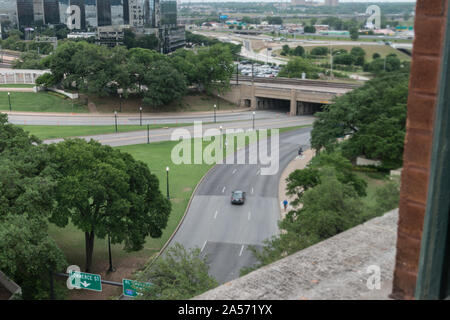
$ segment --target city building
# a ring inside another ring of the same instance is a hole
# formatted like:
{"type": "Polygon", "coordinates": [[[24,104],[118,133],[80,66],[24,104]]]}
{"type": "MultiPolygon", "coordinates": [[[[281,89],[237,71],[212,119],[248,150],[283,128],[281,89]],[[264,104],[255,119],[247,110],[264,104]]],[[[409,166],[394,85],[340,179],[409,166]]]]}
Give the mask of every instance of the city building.
{"type": "Polygon", "coordinates": [[[16,4],[18,24],[21,27],[25,27],[30,26],[34,24],[34,5],[33,0],[16,0],[16,4]]]}
{"type": "Polygon", "coordinates": [[[44,0],[44,20],[45,24],[58,24],[61,22],[60,19],[59,3],[58,0],[44,0]]]}
{"type": "Polygon", "coordinates": [[[104,26],[108,26],[112,25],[111,6],[111,1],[109,0],[97,0],[96,6],[97,12],[97,26],[99,27],[104,26]]]}
{"type": "Polygon", "coordinates": [[[328,6],[337,6],[339,4],[339,0],[325,0],[325,5],[328,6]]]}

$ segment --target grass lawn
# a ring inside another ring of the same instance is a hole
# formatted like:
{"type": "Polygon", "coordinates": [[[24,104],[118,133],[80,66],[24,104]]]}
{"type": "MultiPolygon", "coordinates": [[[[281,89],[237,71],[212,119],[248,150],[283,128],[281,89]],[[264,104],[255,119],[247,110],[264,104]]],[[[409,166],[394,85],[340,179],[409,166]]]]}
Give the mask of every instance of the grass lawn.
{"type": "Polygon", "coordinates": [[[366,206],[371,207],[375,207],[376,203],[375,194],[376,190],[384,186],[390,182],[389,176],[381,173],[372,173],[370,174],[362,172],[354,172],[357,176],[364,179],[368,184],[366,192],[367,192],[367,196],[362,199],[366,206]]]}
{"type": "MultiPolygon", "coordinates": [[[[166,166],[170,166],[169,178],[170,194],[172,209],[167,226],[161,238],[155,239],[148,237],[142,251],[128,253],[123,250],[123,245],[112,245],[113,265],[118,269],[115,273],[105,274],[108,266],[108,251],[107,240],[96,238],[94,248],[92,272],[101,274],[106,279],[114,281],[121,281],[120,277],[130,277],[160,250],[167,241],[177,226],[185,211],[190,198],[196,186],[200,180],[213,165],[204,164],[196,165],[175,165],[170,161],[172,149],[179,141],[165,141],[146,144],[118,147],[122,152],[130,153],[135,159],[145,162],[149,167],[151,172],[158,177],[161,191],[165,194],[167,185],[166,174],[166,166]]],[[[79,265],[83,270],[85,263],[85,241],[84,234],[70,222],[65,228],[59,228],[53,224],[49,224],[49,234],[65,254],[69,264],[79,265]]],[[[71,293],[71,298],[98,299],[99,297],[106,298],[110,295],[119,295],[119,290],[107,289],[101,294],[94,294],[81,290],[71,293]]],[[[301,128],[308,126],[297,126],[293,127],[280,129],[280,133],[301,128]]],[[[203,147],[207,146],[210,142],[204,142],[203,147]]]]}
{"type": "MultiPolygon", "coordinates": [[[[176,112],[180,111],[185,112],[208,111],[212,111],[215,103],[218,107],[218,110],[230,110],[238,108],[236,105],[222,99],[218,99],[215,97],[204,94],[191,93],[185,96],[178,102],[174,102],[168,105],[164,106],[164,112],[176,112]]],[[[120,109],[120,99],[116,96],[106,97],[90,96],[89,100],[95,103],[97,111],[103,113],[109,113],[120,109]]],[[[139,109],[142,105],[142,98],[132,95],[122,101],[122,112],[131,113],[139,113],[139,109]]],[[[158,112],[158,110],[154,110],[150,107],[144,107],[144,112],[158,112]]]]}
{"type": "MultiPolygon", "coordinates": [[[[72,112],[72,101],[67,99],[63,99],[60,95],[48,92],[29,93],[15,92],[11,92],[11,101],[12,111],[44,112],[65,112],[69,113],[72,112]]],[[[0,110],[9,110],[8,92],[0,92],[0,110]]],[[[88,112],[86,107],[75,102],[73,108],[73,112],[78,113],[88,112]]]]}
{"type": "MultiPolygon", "coordinates": [[[[115,125],[107,126],[51,126],[29,125],[17,125],[32,134],[43,140],[49,139],[64,138],[84,136],[94,135],[115,133],[115,125]]],[[[140,126],[138,125],[120,125],[118,128],[119,132],[126,132],[147,130],[147,125],[140,126]]],[[[158,129],[166,127],[179,127],[192,125],[190,124],[164,124],[150,125],[150,130],[158,129]]]]}

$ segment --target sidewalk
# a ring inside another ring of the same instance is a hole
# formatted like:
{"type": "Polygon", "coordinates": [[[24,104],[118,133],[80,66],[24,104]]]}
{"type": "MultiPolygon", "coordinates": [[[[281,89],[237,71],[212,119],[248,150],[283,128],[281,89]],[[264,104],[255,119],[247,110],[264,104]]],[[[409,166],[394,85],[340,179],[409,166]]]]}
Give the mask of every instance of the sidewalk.
{"type": "MultiPolygon", "coordinates": [[[[10,112],[8,111],[1,111],[4,113],[14,115],[44,116],[48,117],[63,116],[95,117],[102,117],[114,115],[114,112],[108,113],[75,113],[41,112],[37,112],[15,111],[10,112]]],[[[180,112],[149,113],[143,112],[143,116],[157,118],[163,118],[171,117],[176,118],[188,116],[209,115],[215,114],[213,110],[211,111],[202,111],[180,112]]],[[[254,109],[246,108],[239,109],[216,111],[216,115],[223,114],[232,114],[242,112],[251,111],[254,109]]],[[[118,116],[125,117],[134,117],[139,116],[139,112],[134,113],[118,113],[118,116]]]]}
{"type": "Polygon", "coordinates": [[[280,215],[282,221],[286,214],[291,210],[296,209],[290,205],[293,200],[294,200],[294,196],[290,196],[286,195],[287,189],[287,184],[286,180],[290,174],[296,170],[304,169],[314,156],[316,151],[309,149],[305,151],[301,157],[297,156],[285,169],[282,174],[280,178],[279,185],[279,193],[280,215]],[[286,199],[289,203],[285,212],[284,208],[283,201],[286,199]]]}

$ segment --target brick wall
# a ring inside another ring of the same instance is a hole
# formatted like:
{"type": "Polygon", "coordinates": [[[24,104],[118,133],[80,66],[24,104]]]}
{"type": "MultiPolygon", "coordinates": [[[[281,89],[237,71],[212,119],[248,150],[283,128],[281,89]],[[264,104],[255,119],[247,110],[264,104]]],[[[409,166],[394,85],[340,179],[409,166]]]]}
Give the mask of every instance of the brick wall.
{"type": "Polygon", "coordinates": [[[404,169],[402,173],[402,184],[400,196],[399,217],[396,264],[394,275],[393,291],[391,297],[395,299],[413,299],[416,284],[421,240],[427,195],[432,143],[434,117],[438,94],[440,73],[440,65],[443,48],[445,32],[447,7],[450,0],[416,0],[415,36],[408,102],[407,129],[404,156],[404,169]]]}

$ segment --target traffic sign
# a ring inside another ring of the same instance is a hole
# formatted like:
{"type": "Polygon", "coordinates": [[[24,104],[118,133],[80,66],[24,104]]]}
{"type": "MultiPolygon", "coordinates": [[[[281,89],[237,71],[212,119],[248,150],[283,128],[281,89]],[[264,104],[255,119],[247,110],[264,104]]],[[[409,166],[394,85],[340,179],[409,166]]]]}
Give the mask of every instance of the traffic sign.
{"type": "Polygon", "coordinates": [[[124,296],[135,297],[142,294],[143,291],[151,286],[151,283],[145,282],[134,281],[134,280],[123,279],[122,281],[123,287],[123,294],[124,296]]]}
{"type": "Polygon", "coordinates": [[[101,292],[102,290],[101,276],[96,274],[85,273],[71,270],[69,274],[71,283],[73,287],[83,289],[94,291],[98,291],[101,292]]]}

